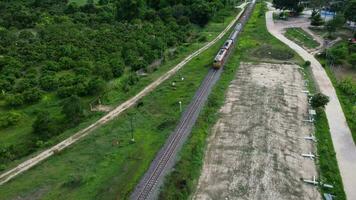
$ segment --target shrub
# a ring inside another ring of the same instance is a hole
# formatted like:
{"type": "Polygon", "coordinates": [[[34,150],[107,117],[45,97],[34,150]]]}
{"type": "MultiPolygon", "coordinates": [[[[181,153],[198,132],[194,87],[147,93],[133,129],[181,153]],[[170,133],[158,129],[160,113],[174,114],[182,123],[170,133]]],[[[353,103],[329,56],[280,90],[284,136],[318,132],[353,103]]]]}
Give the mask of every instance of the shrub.
{"type": "Polygon", "coordinates": [[[305,67],[309,67],[311,64],[312,63],[308,60],[306,61],[305,61],[304,65],[305,67]]]}
{"type": "Polygon", "coordinates": [[[24,104],[24,98],[22,94],[9,94],[5,96],[5,102],[7,106],[14,107],[20,106],[24,104]]]}
{"type": "Polygon", "coordinates": [[[47,140],[54,136],[58,134],[60,130],[59,130],[55,120],[54,119],[50,114],[50,113],[46,111],[43,111],[39,112],[35,121],[32,126],[33,128],[33,133],[41,139],[43,140],[47,140]]]}
{"type": "Polygon", "coordinates": [[[352,66],[355,70],[356,68],[356,53],[354,53],[350,55],[348,59],[348,61],[352,66]]]}
{"type": "Polygon", "coordinates": [[[0,128],[5,128],[15,125],[19,122],[21,118],[21,114],[16,112],[9,112],[7,113],[6,113],[1,116],[0,117],[0,128]]]}
{"type": "Polygon", "coordinates": [[[23,93],[24,101],[27,103],[32,104],[30,103],[35,103],[41,100],[41,91],[37,88],[32,88],[28,90],[27,90],[23,93]]]}
{"type": "Polygon", "coordinates": [[[311,25],[314,26],[320,26],[324,24],[324,22],[321,17],[320,13],[318,13],[314,15],[311,19],[311,25]]]}
{"type": "Polygon", "coordinates": [[[311,100],[311,104],[313,108],[321,108],[326,106],[329,101],[329,97],[321,93],[318,93],[314,95],[311,100]]]}

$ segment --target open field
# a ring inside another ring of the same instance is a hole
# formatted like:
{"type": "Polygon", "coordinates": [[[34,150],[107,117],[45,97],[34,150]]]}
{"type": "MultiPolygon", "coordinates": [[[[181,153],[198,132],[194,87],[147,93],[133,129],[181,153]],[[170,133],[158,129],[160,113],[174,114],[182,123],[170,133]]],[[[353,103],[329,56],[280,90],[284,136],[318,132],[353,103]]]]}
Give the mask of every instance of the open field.
{"type": "Polygon", "coordinates": [[[309,34],[302,29],[300,28],[288,28],[285,33],[286,37],[292,40],[298,44],[307,48],[308,49],[313,49],[319,46],[320,44],[309,34]]]}
{"type": "Polygon", "coordinates": [[[229,88],[224,105],[221,109],[222,116],[216,125],[210,138],[206,153],[204,166],[196,194],[194,199],[319,199],[320,195],[317,188],[303,183],[300,178],[309,178],[316,174],[314,161],[304,158],[299,154],[315,151],[313,143],[302,138],[312,132],[312,125],[302,121],[307,117],[307,94],[300,92],[304,89],[304,82],[298,65],[270,64],[260,64],[242,63],[239,70],[229,88]]]}
{"type": "Polygon", "coordinates": [[[183,101],[183,108],[187,105],[201,81],[210,68],[212,59],[224,41],[224,38],[214,46],[192,61],[173,77],[160,86],[153,92],[142,100],[138,107],[130,109],[127,113],[98,129],[77,144],[62,152],[4,185],[0,187],[1,199],[24,198],[35,196],[42,199],[126,199],[141,176],[145,171],[156,153],[164,142],[167,136],[174,128],[180,116],[178,101],[183,101]],[[130,117],[133,117],[135,144],[130,144],[130,117]],[[177,83],[175,88],[170,84],[174,81],[177,83]],[[182,76],[186,79],[181,81],[182,76]]]}
{"type": "MultiPolygon", "coordinates": [[[[61,112],[60,108],[62,101],[57,98],[54,95],[47,98],[38,104],[33,105],[23,109],[19,109],[14,111],[23,113],[23,117],[18,125],[18,126],[8,128],[1,130],[0,137],[0,148],[8,148],[12,147],[16,148],[19,155],[12,160],[0,164],[0,172],[15,166],[32,155],[50,146],[51,146],[68,137],[79,130],[84,128],[101,117],[105,113],[99,112],[90,114],[88,118],[82,123],[76,127],[68,130],[39,145],[33,146],[32,124],[35,118],[30,116],[35,115],[40,110],[46,110],[55,115],[56,116],[61,116],[61,112]],[[31,143],[31,148],[29,148],[29,143],[31,143]],[[33,153],[29,156],[28,153],[33,153]]],[[[184,45],[177,48],[177,53],[172,57],[167,56],[167,58],[161,66],[155,71],[147,76],[141,77],[135,85],[131,87],[129,91],[123,92],[121,85],[125,78],[123,77],[112,80],[109,84],[108,90],[102,99],[103,103],[110,106],[116,106],[133,96],[149,84],[166,72],[173,66],[177,64],[193,51],[197,50],[207,43],[204,41],[196,41],[196,42],[188,45],[184,45]]],[[[239,10],[231,11],[228,12],[217,14],[217,17],[224,17],[225,21],[214,20],[205,27],[201,28],[195,27],[198,34],[206,37],[209,41],[216,37],[228,24],[239,10]]],[[[93,100],[89,98],[84,101],[85,107],[89,107],[89,102],[93,100]]],[[[1,108],[1,99],[0,102],[0,112],[1,108]]]]}

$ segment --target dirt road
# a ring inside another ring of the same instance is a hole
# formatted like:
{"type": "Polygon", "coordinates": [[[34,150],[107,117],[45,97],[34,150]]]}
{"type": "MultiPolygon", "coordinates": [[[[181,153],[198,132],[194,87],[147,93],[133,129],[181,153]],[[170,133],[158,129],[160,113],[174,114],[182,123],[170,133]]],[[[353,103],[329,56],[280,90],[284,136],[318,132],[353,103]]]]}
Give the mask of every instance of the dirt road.
{"type": "Polygon", "coordinates": [[[0,185],[5,183],[24,171],[26,171],[37,164],[51,156],[56,152],[62,151],[62,150],[76,142],[90,133],[92,130],[113,119],[126,110],[135,104],[143,97],[155,89],[159,85],[163,82],[168,79],[178,71],[186,64],[191,60],[209,48],[222,38],[226,34],[239,18],[242,13],[241,11],[218,36],[213,40],[195,52],[191,54],[178,64],[166,73],[153,82],[136,95],[115,108],[97,121],[86,128],[76,133],[72,136],[64,140],[58,144],[25,161],[14,168],[0,175],[0,185]]]}
{"type": "Polygon", "coordinates": [[[298,65],[270,64],[256,64],[242,63],[234,81],[230,85],[225,102],[220,112],[222,117],[214,127],[214,131],[209,140],[202,172],[194,199],[258,199],[281,200],[289,199],[293,200],[306,199],[314,200],[321,198],[317,188],[303,183],[299,178],[310,177],[317,174],[314,161],[301,156],[301,154],[315,151],[313,143],[302,138],[312,131],[313,126],[303,121],[306,117],[308,107],[306,94],[301,91],[305,90],[303,78],[298,69],[298,65]]]}
{"type": "Polygon", "coordinates": [[[356,199],[356,176],[355,172],[356,166],[356,147],[351,135],[351,132],[348,126],[342,109],[334,88],[325,71],[317,60],[311,54],[293,42],[288,39],[282,34],[282,30],[284,27],[274,23],[272,17],[273,11],[266,12],[266,22],[268,31],[274,36],[294,50],[305,60],[310,60],[312,72],[316,83],[321,92],[329,97],[330,101],[326,107],[325,111],[327,116],[331,135],[341,176],[343,181],[344,189],[348,200],[352,200],[356,199]]]}

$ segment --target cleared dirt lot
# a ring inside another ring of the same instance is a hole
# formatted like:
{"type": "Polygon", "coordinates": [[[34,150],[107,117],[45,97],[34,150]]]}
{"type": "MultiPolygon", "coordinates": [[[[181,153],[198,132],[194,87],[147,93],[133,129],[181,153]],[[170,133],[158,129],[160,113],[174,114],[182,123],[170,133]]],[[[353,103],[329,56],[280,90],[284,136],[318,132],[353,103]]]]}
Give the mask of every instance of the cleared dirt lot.
{"type": "Polygon", "coordinates": [[[310,133],[313,127],[308,123],[303,121],[307,116],[307,99],[306,94],[302,92],[305,88],[303,79],[296,65],[274,64],[261,63],[261,64],[242,63],[238,72],[228,91],[225,104],[221,110],[222,117],[217,123],[209,140],[202,172],[194,199],[308,199],[321,199],[320,195],[316,187],[303,183],[300,178],[307,178],[317,174],[314,161],[301,157],[302,153],[314,152],[314,145],[302,138],[310,133]]]}

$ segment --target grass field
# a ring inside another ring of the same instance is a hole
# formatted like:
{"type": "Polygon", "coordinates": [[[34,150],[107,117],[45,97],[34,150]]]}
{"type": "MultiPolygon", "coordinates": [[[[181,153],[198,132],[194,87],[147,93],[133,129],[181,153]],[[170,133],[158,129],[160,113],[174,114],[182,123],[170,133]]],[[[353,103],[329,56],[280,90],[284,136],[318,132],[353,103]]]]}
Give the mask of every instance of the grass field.
{"type": "Polygon", "coordinates": [[[189,196],[194,193],[196,185],[198,181],[204,158],[204,152],[207,142],[206,140],[210,133],[213,126],[219,117],[218,112],[224,101],[224,96],[229,84],[233,79],[235,74],[238,69],[240,61],[269,61],[278,58],[279,51],[289,52],[293,55],[288,57],[290,62],[301,64],[302,60],[286,46],[278,40],[269,34],[266,28],[264,15],[259,14],[265,10],[264,4],[258,3],[254,12],[238,41],[238,46],[230,57],[225,67],[222,75],[209,98],[208,104],[202,112],[193,130],[190,138],[183,148],[180,154],[180,158],[173,171],[166,180],[160,195],[160,199],[189,199],[189,196]],[[271,50],[271,54],[255,54],[259,51],[267,47],[271,50]]]}
{"type": "MultiPolygon", "coordinates": [[[[37,197],[43,199],[127,199],[133,188],[145,171],[167,137],[173,130],[180,117],[178,101],[182,101],[184,107],[188,104],[211,65],[212,59],[224,41],[223,38],[214,46],[192,61],[173,77],[161,85],[153,92],[141,100],[140,106],[130,109],[125,113],[107,124],[99,128],[78,143],[50,158],[46,161],[4,185],[0,187],[0,199],[27,198],[37,197]],[[134,126],[134,135],[136,143],[131,144],[130,119],[132,119],[134,126]],[[172,81],[176,81],[176,89],[171,86],[172,81]],[[185,81],[180,81],[183,76],[185,81]]],[[[181,58],[177,58],[169,63],[165,63],[165,67],[150,77],[140,81],[138,85],[125,95],[130,96],[167,69],[181,58]]],[[[212,23],[203,31],[209,33],[210,37],[216,36],[228,23],[234,16],[230,16],[222,23],[212,23]]],[[[203,45],[203,43],[193,45],[181,50],[180,57],[186,54],[203,45]]],[[[117,98],[108,102],[120,102],[123,98],[117,98]]],[[[91,123],[87,121],[83,126],[91,123]]],[[[67,135],[72,134],[68,131],[67,135]]]]}
{"type": "MultiPolygon", "coordinates": [[[[55,116],[60,117],[61,115],[61,105],[62,101],[53,94],[45,98],[40,103],[24,108],[17,109],[16,111],[22,113],[22,118],[20,123],[16,126],[2,129],[0,133],[0,148],[11,146],[20,150],[23,148],[28,148],[28,144],[32,139],[32,124],[35,119],[34,117],[39,110],[44,110],[48,111],[55,116]]],[[[192,52],[203,46],[207,42],[201,41],[202,42],[197,41],[197,42],[177,47],[177,53],[172,57],[167,57],[161,66],[154,72],[146,76],[140,77],[139,81],[126,92],[122,91],[121,82],[126,78],[124,77],[112,80],[109,84],[107,91],[101,100],[105,105],[116,106],[120,104],[140,91],[145,87],[182,60],[192,52]]],[[[96,113],[91,113],[90,117],[76,127],[71,129],[69,129],[57,136],[52,138],[40,146],[36,146],[31,150],[32,154],[23,155],[13,161],[4,163],[0,163],[0,171],[4,171],[19,164],[19,163],[32,155],[44,149],[57,143],[73,134],[77,131],[87,126],[94,121],[100,118],[105,113],[98,112],[96,113]]],[[[209,41],[216,37],[227,25],[231,21],[238,10],[226,10],[216,16],[219,20],[213,19],[213,21],[203,28],[197,27],[195,29],[198,35],[206,36],[207,40],[209,41]],[[219,19],[225,19],[222,21],[219,19]]],[[[92,98],[86,98],[83,103],[87,109],[92,98]]],[[[1,108],[1,99],[0,102],[0,112],[2,112],[1,108]]]]}
{"type": "Polygon", "coordinates": [[[316,41],[313,38],[313,37],[302,29],[300,28],[288,28],[286,32],[285,31],[285,36],[289,39],[295,42],[300,45],[305,47],[309,49],[313,49],[319,46],[320,44],[316,41]]]}

